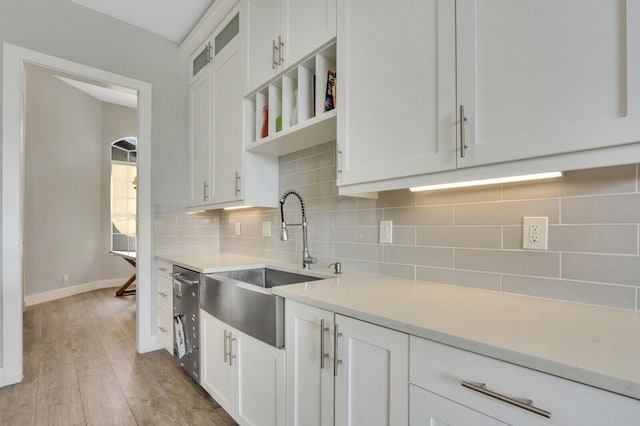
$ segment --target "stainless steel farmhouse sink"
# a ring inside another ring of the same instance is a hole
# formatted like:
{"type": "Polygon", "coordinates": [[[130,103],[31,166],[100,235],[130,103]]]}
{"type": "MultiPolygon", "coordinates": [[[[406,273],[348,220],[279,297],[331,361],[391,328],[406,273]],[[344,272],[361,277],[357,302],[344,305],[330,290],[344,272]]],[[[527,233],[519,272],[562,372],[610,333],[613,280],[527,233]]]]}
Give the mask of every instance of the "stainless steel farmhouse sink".
{"type": "Polygon", "coordinates": [[[319,280],[323,278],[268,268],[257,268],[242,270],[226,271],[206,275],[200,287],[200,305],[205,311],[229,325],[249,335],[273,346],[280,348],[284,347],[284,298],[272,294],[271,288],[277,286],[319,280]]]}
{"type": "Polygon", "coordinates": [[[271,288],[276,286],[318,280],[322,279],[317,277],[295,273],[268,268],[259,268],[253,269],[222,272],[216,273],[215,275],[226,277],[265,288],[271,288]]]}

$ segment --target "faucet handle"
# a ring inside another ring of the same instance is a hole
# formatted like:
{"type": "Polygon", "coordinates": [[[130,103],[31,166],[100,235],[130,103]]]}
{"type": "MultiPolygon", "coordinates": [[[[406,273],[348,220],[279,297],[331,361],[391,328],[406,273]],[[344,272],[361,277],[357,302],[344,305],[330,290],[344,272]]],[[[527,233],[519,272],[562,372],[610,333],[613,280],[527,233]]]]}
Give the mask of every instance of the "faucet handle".
{"type": "Polygon", "coordinates": [[[331,268],[330,267],[334,266],[334,273],[336,274],[340,274],[342,273],[341,268],[341,263],[339,262],[334,262],[336,263],[332,263],[327,267],[331,268]]]}

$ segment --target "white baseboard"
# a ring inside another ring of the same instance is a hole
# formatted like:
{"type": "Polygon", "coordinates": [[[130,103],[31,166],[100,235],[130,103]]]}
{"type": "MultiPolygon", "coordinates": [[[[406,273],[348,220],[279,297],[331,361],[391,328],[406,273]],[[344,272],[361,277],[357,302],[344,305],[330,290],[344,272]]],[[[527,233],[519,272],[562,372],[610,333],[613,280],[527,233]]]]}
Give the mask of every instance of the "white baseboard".
{"type": "Polygon", "coordinates": [[[70,287],[66,287],[41,293],[25,296],[24,303],[26,306],[30,306],[55,300],[99,289],[115,287],[121,286],[128,278],[123,278],[95,281],[70,287]]]}

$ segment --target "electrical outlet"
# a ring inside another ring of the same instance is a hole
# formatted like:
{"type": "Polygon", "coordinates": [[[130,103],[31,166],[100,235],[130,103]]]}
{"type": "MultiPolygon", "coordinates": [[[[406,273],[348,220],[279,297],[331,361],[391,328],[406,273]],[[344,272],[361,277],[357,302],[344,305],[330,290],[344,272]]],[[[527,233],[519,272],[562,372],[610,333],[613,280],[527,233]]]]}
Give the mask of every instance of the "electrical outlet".
{"type": "Polygon", "coordinates": [[[548,246],[548,217],[523,217],[523,231],[522,240],[524,249],[547,250],[548,246]]]}
{"type": "Polygon", "coordinates": [[[262,236],[265,237],[271,237],[272,235],[271,222],[262,222],[262,236]]]}
{"type": "Polygon", "coordinates": [[[379,242],[383,243],[392,244],[392,220],[380,220],[379,235],[379,242]]]}
{"type": "Polygon", "coordinates": [[[235,234],[236,236],[240,236],[241,234],[241,224],[240,222],[236,222],[235,225],[235,234]]]}

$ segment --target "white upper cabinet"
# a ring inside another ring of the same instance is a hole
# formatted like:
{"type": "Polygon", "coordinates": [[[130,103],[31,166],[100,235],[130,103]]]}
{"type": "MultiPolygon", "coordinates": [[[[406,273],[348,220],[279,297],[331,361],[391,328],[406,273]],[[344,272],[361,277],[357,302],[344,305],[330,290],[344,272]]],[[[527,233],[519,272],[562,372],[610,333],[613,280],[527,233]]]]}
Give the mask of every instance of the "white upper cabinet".
{"type": "Polygon", "coordinates": [[[243,6],[245,34],[245,93],[251,92],[271,79],[284,70],[326,43],[336,37],[336,0],[243,0],[243,6]]]}
{"type": "Polygon", "coordinates": [[[212,133],[213,137],[213,164],[212,203],[220,203],[238,200],[242,198],[243,194],[242,188],[243,184],[241,180],[243,176],[242,163],[243,148],[242,144],[241,99],[240,72],[241,72],[240,41],[236,36],[212,61],[211,80],[213,95],[212,133]]]}
{"type": "Polygon", "coordinates": [[[332,39],[336,36],[336,0],[281,0],[281,29],[284,46],[282,47],[283,69],[295,63],[332,39]]]}
{"type": "Polygon", "coordinates": [[[338,116],[339,184],[343,185],[433,172],[455,168],[456,156],[454,143],[456,135],[455,60],[455,2],[451,0],[401,0],[390,7],[386,0],[346,0],[339,2],[337,80],[338,116]]]}
{"type": "Polygon", "coordinates": [[[467,155],[458,162],[459,166],[494,163],[635,142],[640,141],[640,27],[640,4],[636,1],[612,0],[565,0],[550,2],[535,0],[510,1],[506,0],[458,0],[456,4],[458,37],[458,104],[463,105],[466,117],[465,140],[468,147],[467,155]]]}
{"type": "Polygon", "coordinates": [[[199,72],[198,76],[191,85],[189,94],[190,100],[190,139],[189,143],[190,165],[189,171],[190,177],[189,205],[194,206],[206,204],[210,201],[210,187],[211,179],[210,170],[211,148],[210,140],[211,136],[211,79],[207,69],[199,72]]]}
{"type": "Polygon", "coordinates": [[[243,58],[242,53],[241,22],[239,7],[235,7],[218,24],[206,43],[191,56],[190,113],[190,207],[217,208],[243,206],[276,207],[278,199],[278,159],[252,153],[245,153],[243,118],[242,83],[243,58]]]}
{"type": "Polygon", "coordinates": [[[278,64],[279,45],[276,46],[280,32],[280,17],[279,10],[280,0],[243,0],[243,10],[245,34],[245,84],[248,91],[267,81],[276,75],[278,64]]]}
{"type": "Polygon", "coordinates": [[[629,0],[560,0],[548,3],[537,0],[399,0],[390,7],[380,0],[344,0],[338,3],[337,83],[338,103],[338,182],[341,194],[402,188],[424,184],[548,171],[594,167],[640,161],[637,144],[640,140],[640,2],[629,0]],[[589,150],[613,147],[617,148],[590,155],[589,150]]]}

